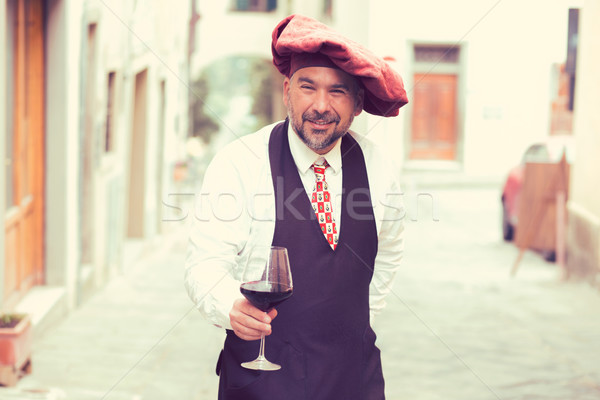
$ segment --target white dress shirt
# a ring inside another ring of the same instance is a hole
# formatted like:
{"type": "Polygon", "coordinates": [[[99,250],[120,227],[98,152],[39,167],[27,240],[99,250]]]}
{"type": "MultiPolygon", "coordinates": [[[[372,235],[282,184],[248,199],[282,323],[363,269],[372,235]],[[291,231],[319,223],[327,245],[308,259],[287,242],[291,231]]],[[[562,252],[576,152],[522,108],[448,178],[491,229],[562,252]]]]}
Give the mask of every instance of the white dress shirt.
{"type": "MultiPolygon", "coordinates": [[[[185,268],[185,285],[190,297],[203,316],[217,326],[231,329],[229,314],[235,300],[242,297],[239,287],[243,269],[253,246],[271,246],[275,225],[275,199],[268,152],[268,144],[271,131],[276,124],[271,124],[253,134],[245,136],[229,144],[214,157],[205,174],[201,191],[196,197],[195,216],[190,233],[190,243],[185,268]]],[[[404,210],[398,172],[369,139],[350,131],[360,146],[365,159],[378,237],[378,251],[375,261],[373,277],[370,286],[369,303],[372,317],[385,307],[385,297],[389,294],[395,274],[399,267],[403,252],[403,226],[404,210]]],[[[326,169],[326,180],[333,199],[334,217],[339,224],[343,175],[340,142],[328,153],[321,156],[306,147],[290,127],[288,134],[291,152],[308,197],[312,193],[315,177],[310,165],[323,156],[332,167],[326,169]]],[[[338,225],[339,232],[344,228],[338,225]]]]}

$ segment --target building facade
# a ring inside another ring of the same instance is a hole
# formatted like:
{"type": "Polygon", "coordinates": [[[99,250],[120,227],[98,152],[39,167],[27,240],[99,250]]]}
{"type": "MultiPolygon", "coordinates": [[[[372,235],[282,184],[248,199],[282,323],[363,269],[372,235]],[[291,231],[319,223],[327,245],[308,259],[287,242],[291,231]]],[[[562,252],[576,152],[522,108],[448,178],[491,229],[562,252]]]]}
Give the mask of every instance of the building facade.
{"type": "Polygon", "coordinates": [[[600,88],[600,57],[598,51],[600,47],[600,28],[596,22],[600,16],[600,4],[596,1],[586,1],[579,13],[579,25],[577,57],[577,65],[573,125],[576,147],[575,161],[571,169],[570,196],[567,206],[568,213],[567,236],[567,262],[568,272],[572,275],[594,280],[597,284],[600,271],[600,193],[596,187],[600,177],[600,160],[597,156],[600,152],[600,116],[598,112],[600,105],[597,93],[600,88]]]}
{"type": "Polygon", "coordinates": [[[2,309],[33,312],[35,322],[53,308],[63,313],[79,304],[89,294],[127,267],[127,242],[147,240],[162,231],[162,198],[170,190],[171,166],[180,157],[187,134],[188,106],[189,43],[192,2],[185,2],[185,7],[175,7],[163,0],[149,1],[2,0],[1,27],[8,39],[0,44],[0,107],[3,135],[0,153],[5,161],[1,164],[0,207],[5,216],[1,239],[0,298],[2,309]]]}
{"type": "MultiPolygon", "coordinates": [[[[203,61],[195,65],[194,74],[213,61],[233,55],[258,55],[270,60],[271,31],[282,18],[290,14],[297,13],[317,18],[389,60],[403,76],[410,102],[401,112],[399,118],[384,119],[363,114],[355,120],[354,129],[384,143],[408,179],[415,173],[424,172],[429,175],[416,175],[418,180],[437,172],[460,179],[496,182],[500,183],[510,168],[519,162],[528,145],[549,135],[556,64],[564,63],[569,8],[581,6],[581,0],[563,0],[545,4],[463,0],[452,2],[434,0],[423,2],[389,0],[340,2],[319,0],[318,1],[248,1],[200,2],[202,18],[199,50],[196,56],[203,61]],[[545,15],[543,21],[539,21],[540,11],[545,15]]],[[[274,91],[277,118],[284,116],[277,87],[274,91]]]]}

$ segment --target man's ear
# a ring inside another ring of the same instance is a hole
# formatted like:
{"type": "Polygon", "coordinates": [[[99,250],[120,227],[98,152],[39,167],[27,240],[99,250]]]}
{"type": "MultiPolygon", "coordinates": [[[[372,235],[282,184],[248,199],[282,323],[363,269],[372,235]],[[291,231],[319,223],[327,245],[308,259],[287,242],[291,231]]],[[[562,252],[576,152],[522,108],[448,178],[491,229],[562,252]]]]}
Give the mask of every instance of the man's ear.
{"type": "Polygon", "coordinates": [[[287,107],[288,107],[288,101],[290,86],[291,85],[290,78],[286,77],[285,78],[283,82],[283,89],[282,93],[284,105],[287,107]]]}
{"type": "Polygon", "coordinates": [[[355,101],[355,109],[354,116],[358,116],[362,111],[363,110],[364,98],[364,88],[363,90],[362,88],[358,90],[355,101]]]}

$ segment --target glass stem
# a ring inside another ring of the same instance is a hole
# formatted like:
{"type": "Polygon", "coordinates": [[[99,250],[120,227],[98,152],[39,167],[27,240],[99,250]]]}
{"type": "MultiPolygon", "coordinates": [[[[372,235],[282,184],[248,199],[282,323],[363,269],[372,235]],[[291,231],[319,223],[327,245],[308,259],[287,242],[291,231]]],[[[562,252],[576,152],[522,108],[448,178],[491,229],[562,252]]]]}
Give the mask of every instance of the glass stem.
{"type": "Polygon", "coordinates": [[[264,353],[265,345],[265,335],[263,334],[262,333],[261,338],[260,348],[259,351],[258,360],[266,360],[264,353]]]}

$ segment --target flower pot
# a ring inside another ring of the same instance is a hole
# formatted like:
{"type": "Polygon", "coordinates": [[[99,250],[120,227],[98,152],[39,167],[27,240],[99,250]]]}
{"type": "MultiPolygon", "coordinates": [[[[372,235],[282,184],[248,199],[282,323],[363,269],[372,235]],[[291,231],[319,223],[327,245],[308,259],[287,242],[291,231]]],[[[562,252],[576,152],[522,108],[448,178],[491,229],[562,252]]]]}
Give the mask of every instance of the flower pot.
{"type": "Polygon", "coordinates": [[[26,315],[19,321],[16,326],[7,328],[0,328],[0,384],[11,386],[15,384],[22,370],[25,369],[29,370],[30,366],[30,362],[32,341],[32,328],[30,316],[26,315]]]}

